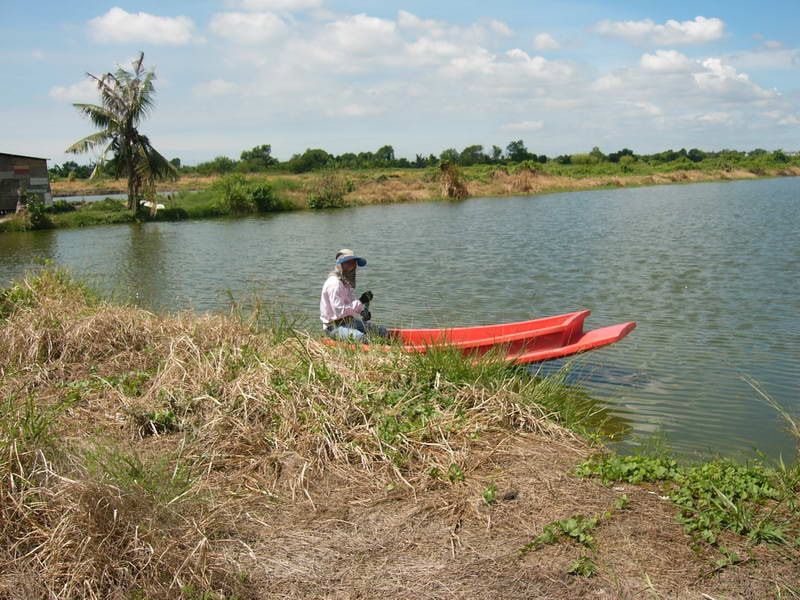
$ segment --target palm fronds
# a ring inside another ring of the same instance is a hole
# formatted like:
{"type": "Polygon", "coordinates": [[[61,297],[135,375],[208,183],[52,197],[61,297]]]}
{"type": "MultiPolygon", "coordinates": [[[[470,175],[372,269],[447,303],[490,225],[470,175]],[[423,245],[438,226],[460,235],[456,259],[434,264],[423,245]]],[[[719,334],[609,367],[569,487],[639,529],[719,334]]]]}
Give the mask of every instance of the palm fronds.
{"type": "MultiPolygon", "coordinates": [[[[177,171],[151,144],[148,138],[138,131],[139,124],[151,111],[154,105],[154,86],[155,72],[144,70],[143,61],[144,55],[142,51],[133,62],[131,71],[121,68],[114,73],[99,75],[87,74],[96,83],[100,96],[100,105],[83,103],[73,104],[77,109],[101,130],[78,141],[67,148],[68,153],[82,153],[104,145],[97,167],[105,165],[111,153],[116,177],[128,178],[128,208],[135,210],[144,187],[151,187],[157,179],[175,178],[177,171]]],[[[100,171],[96,167],[93,177],[100,171]]]]}

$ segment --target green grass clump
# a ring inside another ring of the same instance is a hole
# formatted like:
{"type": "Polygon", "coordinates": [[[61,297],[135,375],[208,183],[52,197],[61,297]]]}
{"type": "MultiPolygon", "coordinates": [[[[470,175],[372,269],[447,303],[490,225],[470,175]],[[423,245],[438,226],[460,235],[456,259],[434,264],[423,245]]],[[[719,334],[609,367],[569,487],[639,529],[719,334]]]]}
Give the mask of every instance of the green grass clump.
{"type": "Polygon", "coordinates": [[[582,477],[594,476],[599,478],[606,484],[621,481],[634,484],[646,482],[673,481],[679,473],[677,461],[673,458],[657,456],[637,455],[620,456],[613,454],[612,455],[596,457],[582,463],[577,469],[577,474],[582,477]]]}
{"type": "Polygon", "coordinates": [[[800,466],[772,468],[760,462],[741,464],[725,459],[709,461],[698,465],[680,466],[672,457],[639,455],[631,456],[606,455],[592,458],[578,466],[577,474],[582,477],[598,477],[606,484],[617,482],[639,484],[644,482],[661,483],[665,493],[678,509],[677,519],[684,527],[684,531],[696,539],[715,545],[723,531],[746,537],[751,543],[771,543],[792,545],[800,541],[800,512],[797,501],[797,490],[800,485],[800,466]]]}
{"type": "Polygon", "coordinates": [[[83,283],[73,277],[66,268],[54,266],[46,260],[42,267],[27,274],[23,279],[12,282],[10,286],[0,290],[0,319],[6,318],[16,311],[32,308],[45,298],[56,297],[83,302],[91,305],[96,303],[99,297],[96,292],[83,283]]]}
{"type": "Polygon", "coordinates": [[[124,202],[108,198],[94,202],[90,202],[80,206],[76,210],[55,212],[51,218],[55,228],[70,228],[135,222],[135,215],[127,210],[124,202]]]}

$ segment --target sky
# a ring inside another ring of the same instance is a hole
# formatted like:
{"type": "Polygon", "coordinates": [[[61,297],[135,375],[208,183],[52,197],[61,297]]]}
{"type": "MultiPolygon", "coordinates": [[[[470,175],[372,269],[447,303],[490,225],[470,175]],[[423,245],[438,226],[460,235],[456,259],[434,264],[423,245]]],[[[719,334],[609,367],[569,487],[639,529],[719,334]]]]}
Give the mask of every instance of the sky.
{"type": "Polygon", "coordinates": [[[243,150],[270,143],[273,156],[283,161],[311,147],[334,153],[373,151],[389,143],[397,156],[410,158],[481,143],[487,152],[521,138],[530,151],[550,156],[586,152],[597,146],[606,153],[628,147],[638,153],[653,153],[672,148],[800,150],[800,0],[683,1],[655,2],[636,0],[533,1],[307,0],[50,1],[26,2],[0,0],[0,152],[48,157],[52,163],[94,161],[95,155],[65,155],[67,146],[95,131],[71,103],[100,101],[88,75],[130,68],[132,60],[143,50],[145,67],[155,71],[155,108],[139,128],[163,155],[192,165],[222,155],[237,159],[243,150]]]}

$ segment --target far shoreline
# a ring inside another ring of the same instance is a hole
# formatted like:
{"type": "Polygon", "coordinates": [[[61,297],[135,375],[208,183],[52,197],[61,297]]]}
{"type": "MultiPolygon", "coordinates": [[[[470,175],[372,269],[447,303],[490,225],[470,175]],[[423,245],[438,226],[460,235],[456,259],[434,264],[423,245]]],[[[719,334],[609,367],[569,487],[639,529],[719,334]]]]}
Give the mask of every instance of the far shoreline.
{"type": "MultiPolygon", "coordinates": [[[[502,168],[494,169],[489,178],[474,175],[469,168],[464,169],[468,198],[514,196],[629,187],[640,187],[694,183],[763,179],[800,176],[800,167],[788,166],[781,169],[772,169],[758,174],[743,168],[728,170],[677,170],[670,172],[653,172],[648,174],[580,175],[556,175],[541,171],[522,169],[513,174],[502,168]]],[[[430,180],[429,170],[425,169],[379,169],[357,170],[339,169],[335,173],[352,181],[356,188],[344,197],[350,206],[416,201],[437,201],[443,199],[438,183],[430,180]]],[[[127,193],[126,179],[102,179],[95,182],[86,179],[69,181],[64,180],[51,182],[53,199],[71,196],[95,196],[127,193]]],[[[320,176],[317,172],[298,174],[276,172],[268,173],[245,174],[247,180],[257,182],[293,182],[298,189],[286,194],[294,201],[311,187],[320,176]]],[[[160,193],[177,194],[190,191],[204,191],[225,175],[200,176],[184,174],[179,180],[171,182],[159,182],[156,189],[160,193]]]]}

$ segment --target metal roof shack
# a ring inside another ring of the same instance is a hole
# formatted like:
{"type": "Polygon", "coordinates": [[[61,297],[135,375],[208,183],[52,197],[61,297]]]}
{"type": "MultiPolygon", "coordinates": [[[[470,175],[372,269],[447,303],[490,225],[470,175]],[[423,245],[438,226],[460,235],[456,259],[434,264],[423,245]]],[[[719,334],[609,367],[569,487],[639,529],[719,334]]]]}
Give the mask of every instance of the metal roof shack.
{"type": "Polygon", "coordinates": [[[45,205],[52,204],[52,195],[48,177],[47,158],[42,158],[4,153],[0,152],[0,214],[15,211],[21,192],[26,191],[37,193],[43,196],[45,205]]]}

